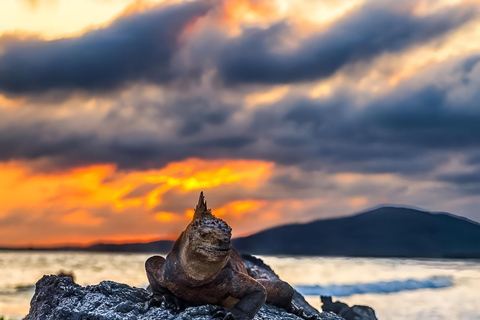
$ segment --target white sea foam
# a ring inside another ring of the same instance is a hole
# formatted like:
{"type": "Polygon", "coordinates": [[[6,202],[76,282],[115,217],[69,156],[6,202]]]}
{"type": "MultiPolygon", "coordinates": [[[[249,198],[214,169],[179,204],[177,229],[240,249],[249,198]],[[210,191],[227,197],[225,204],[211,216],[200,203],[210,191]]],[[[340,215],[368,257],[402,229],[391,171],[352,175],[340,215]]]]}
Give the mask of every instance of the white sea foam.
{"type": "Polygon", "coordinates": [[[315,295],[324,296],[345,297],[357,294],[378,293],[376,294],[392,293],[409,290],[445,288],[453,285],[452,277],[442,276],[435,276],[427,279],[419,280],[414,279],[390,281],[382,281],[370,283],[363,283],[340,285],[335,285],[321,286],[317,285],[309,286],[304,285],[295,287],[301,294],[313,296],[315,295]]]}

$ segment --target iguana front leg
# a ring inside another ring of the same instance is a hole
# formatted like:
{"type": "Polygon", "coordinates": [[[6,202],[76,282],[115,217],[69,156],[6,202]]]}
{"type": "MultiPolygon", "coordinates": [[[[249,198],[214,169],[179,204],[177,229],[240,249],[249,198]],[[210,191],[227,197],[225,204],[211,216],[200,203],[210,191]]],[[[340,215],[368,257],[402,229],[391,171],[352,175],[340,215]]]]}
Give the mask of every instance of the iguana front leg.
{"type": "Polygon", "coordinates": [[[235,273],[231,280],[231,285],[229,293],[231,296],[239,300],[231,310],[235,320],[249,320],[253,319],[258,310],[265,304],[267,294],[265,289],[261,284],[251,277],[242,273],[235,273]]]}
{"type": "Polygon", "coordinates": [[[151,290],[154,295],[152,299],[149,304],[149,307],[156,306],[160,306],[163,302],[167,308],[175,311],[179,311],[184,309],[187,307],[187,303],[183,300],[177,297],[167,289],[160,285],[162,284],[163,278],[162,274],[163,270],[163,266],[165,262],[164,258],[160,256],[152,256],[146,261],[145,266],[147,277],[149,281],[149,286],[151,290]]]}
{"type": "Polygon", "coordinates": [[[158,256],[151,256],[145,263],[145,268],[150,287],[153,293],[159,295],[169,292],[164,288],[160,284],[163,279],[162,273],[163,271],[163,266],[165,262],[165,258],[158,256]]]}
{"type": "Polygon", "coordinates": [[[287,283],[283,281],[274,279],[256,279],[266,290],[267,295],[266,299],[266,303],[274,305],[286,309],[288,312],[292,305],[292,300],[295,292],[293,288],[287,283]]]}

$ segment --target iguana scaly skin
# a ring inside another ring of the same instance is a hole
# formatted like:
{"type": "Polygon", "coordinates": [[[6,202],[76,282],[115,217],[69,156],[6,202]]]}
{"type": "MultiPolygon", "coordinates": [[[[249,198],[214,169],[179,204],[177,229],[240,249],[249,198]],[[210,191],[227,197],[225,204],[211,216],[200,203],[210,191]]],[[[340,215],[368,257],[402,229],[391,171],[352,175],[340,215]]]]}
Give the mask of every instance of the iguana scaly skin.
{"type": "Polygon", "coordinates": [[[288,311],[298,314],[303,312],[293,305],[292,301],[295,291],[288,283],[279,280],[263,279],[255,279],[248,275],[244,264],[240,256],[230,243],[231,239],[231,228],[222,220],[215,217],[208,208],[202,192],[192,220],[176,241],[172,249],[166,258],[155,256],[149,258],[145,265],[150,287],[156,297],[170,298],[174,295],[176,304],[193,305],[212,304],[222,306],[230,310],[221,315],[225,319],[232,316],[237,320],[248,320],[252,319],[265,302],[284,308],[288,311]]]}

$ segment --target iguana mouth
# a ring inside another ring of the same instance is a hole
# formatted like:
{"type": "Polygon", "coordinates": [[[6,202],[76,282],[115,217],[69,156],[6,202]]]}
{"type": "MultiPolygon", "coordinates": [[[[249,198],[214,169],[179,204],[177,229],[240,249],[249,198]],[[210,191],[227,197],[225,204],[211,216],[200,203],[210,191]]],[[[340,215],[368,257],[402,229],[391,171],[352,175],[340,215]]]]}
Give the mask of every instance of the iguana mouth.
{"type": "Polygon", "coordinates": [[[229,251],[231,247],[229,246],[227,247],[216,247],[215,250],[222,251],[229,251]]]}
{"type": "Polygon", "coordinates": [[[203,250],[211,252],[216,252],[221,251],[225,252],[230,250],[231,248],[230,244],[229,246],[206,246],[202,247],[203,250]]]}

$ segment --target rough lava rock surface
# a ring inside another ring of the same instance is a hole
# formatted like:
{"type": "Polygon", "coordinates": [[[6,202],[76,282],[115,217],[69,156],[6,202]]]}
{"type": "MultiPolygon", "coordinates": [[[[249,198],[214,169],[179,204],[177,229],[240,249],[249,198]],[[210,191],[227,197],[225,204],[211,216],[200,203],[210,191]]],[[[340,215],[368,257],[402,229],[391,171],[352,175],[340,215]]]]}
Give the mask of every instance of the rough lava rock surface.
{"type": "MultiPolygon", "coordinates": [[[[104,281],[98,284],[84,287],[77,284],[69,277],[59,277],[55,275],[45,275],[37,282],[34,296],[31,301],[30,311],[25,320],[145,320],[174,320],[203,320],[212,319],[211,315],[221,307],[210,305],[206,305],[195,307],[190,307],[178,313],[166,308],[163,303],[160,307],[148,307],[152,293],[142,288],[137,288],[111,281],[104,281]]],[[[278,320],[282,319],[299,320],[302,319],[282,309],[269,305],[263,305],[253,320],[278,320]]],[[[273,271],[259,259],[249,256],[243,256],[248,272],[265,277],[277,277],[273,271]]],[[[320,320],[344,320],[343,318],[328,312],[319,313],[306,302],[300,294],[296,293],[294,300],[297,305],[303,307],[307,314],[318,313],[320,320]]]]}
{"type": "MultiPolygon", "coordinates": [[[[55,275],[45,275],[37,282],[35,293],[32,299],[30,312],[24,320],[141,320],[145,319],[178,320],[203,320],[212,319],[211,315],[220,307],[209,305],[205,305],[197,307],[190,307],[181,312],[177,313],[162,306],[148,308],[152,293],[146,290],[111,281],[104,281],[98,284],[84,287],[77,284],[69,277],[59,277],[55,275]]],[[[257,320],[270,319],[274,320],[279,319],[299,320],[300,318],[281,309],[270,305],[264,305],[253,319],[257,320]]],[[[331,313],[322,312],[321,320],[342,320],[344,319],[331,313]]]]}

